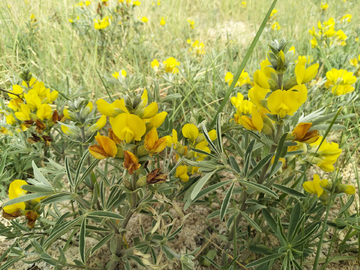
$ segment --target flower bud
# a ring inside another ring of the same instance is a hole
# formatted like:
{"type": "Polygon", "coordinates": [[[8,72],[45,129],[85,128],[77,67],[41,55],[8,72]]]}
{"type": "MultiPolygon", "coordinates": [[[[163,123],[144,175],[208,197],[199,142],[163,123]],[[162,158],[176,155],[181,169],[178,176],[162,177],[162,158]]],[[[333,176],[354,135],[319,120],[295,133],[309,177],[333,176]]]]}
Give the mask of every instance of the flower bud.
{"type": "Polygon", "coordinates": [[[201,142],[205,140],[205,136],[202,134],[198,135],[198,136],[195,141],[196,143],[196,144],[201,142]]]}
{"type": "Polygon", "coordinates": [[[348,185],[344,184],[341,184],[337,185],[335,189],[335,193],[343,193],[348,189],[348,185]]]}
{"type": "Polygon", "coordinates": [[[186,150],[184,146],[182,146],[178,141],[176,144],[176,150],[177,154],[181,155],[181,156],[185,154],[186,150]]]}
{"type": "Polygon", "coordinates": [[[333,186],[332,182],[326,179],[324,179],[320,181],[320,186],[325,189],[331,191],[333,186]]]}
{"type": "MultiPolygon", "coordinates": [[[[268,136],[274,135],[273,134],[273,130],[266,124],[264,124],[262,129],[261,132],[268,136]]],[[[265,116],[264,118],[266,118],[265,116]]]]}
{"type": "Polygon", "coordinates": [[[329,203],[329,196],[327,192],[325,190],[320,196],[319,198],[321,202],[322,201],[323,204],[326,205],[329,203]]]}
{"type": "Polygon", "coordinates": [[[188,159],[192,159],[190,158],[194,157],[195,154],[194,151],[190,151],[186,154],[186,158],[188,159]]]}
{"type": "Polygon", "coordinates": [[[148,154],[148,151],[146,150],[144,145],[140,146],[137,150],[137,156],[140,157],[144,156],[148,154]]]}
{"type": "Polygon", "coordinates": [[[136,185],[138,188],[146,185],[147,184],[146,177],[147,176],[141,176],[143,177],[139,178],[136,184],[136,185]]]}
{"type": "Polygon", "coordinates": [[[347,189],[345,191],[346,194],[351,195],[355,194],[356,190],[354,186],[352,185],[347,185],[347,189]]]}

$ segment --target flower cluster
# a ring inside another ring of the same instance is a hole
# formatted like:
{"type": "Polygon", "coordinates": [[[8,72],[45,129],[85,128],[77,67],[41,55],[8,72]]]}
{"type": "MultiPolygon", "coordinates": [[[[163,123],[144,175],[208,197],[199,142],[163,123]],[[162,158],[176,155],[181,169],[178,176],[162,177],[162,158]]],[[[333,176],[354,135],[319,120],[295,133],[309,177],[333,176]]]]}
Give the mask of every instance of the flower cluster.
{"type": "MultiPolygon", "coordinates": [[[[317,174],[315,174],[312,181],[307,181],[303,183],[303,187],[306,192],[317,195],[317,196],[324,205],[328,205],[330,201],[329,191],[330,192],[331,192],[333,188],[333,182],[329,180],[325,179],[320,180],[320,176],[317,174]]],[[[355,194],[356,190],[354,186],[352,185],[342,184],[340,183],[335,186],[334,192],[337,193],[347,193],[345,194],[351,195],[355,194]]]]}
{"type": "MultiPolygon", "coordinates": [[[[208,156],[204,153],[209,153],[211,152],[208,146],[208,142],[205,138],[204,134],[199,131],[198,127],[194,124],[185,124],[182,129],[182,135],[186,138],[188,142],[187,146],[182,145],[178,140],[178,136],[177,132],[174,128],[171,136],[166,136],[167,146],[169,147],[173,146],[176,152],[176,160],[182,157],[186,158],[188,160],[198,161],[202,161],[208,156]]],[[[183,164],[179,165],[176,169],[175,177],[180,178],[183,182],[187,182],[189,179],[189,175],[199,172],[199,167],[192,166],[188,166],[184,161],[183,164]]],[[[217,136],[215,130],[210,130],[208,134],[211,141],[216,140],[217,136]]]]}
{"type": "Polygon", "coordinates": [[[11,135],[13,133],[8,129],[14,129],[18,132],[24,131],[30,128],[33,136],[28,138],[28,141],[32,143],[35,142],[44,141],[46,145],[49,145],[52,139],[49,135],[52,127],[59,121],[63,121],[64,119],[52,105],[57,98],[59,93],[55,90],[52,91],[48,88],[46,88],[44,83],[34,78],[29,72],[25,72],[22,74],[23,80],[21,84],[13,85],[12,90],[7,92],[10,99],[6,109],[2,113],[5,115],[7,127],[3,126],[1,130],[2,133],[11,135]],[[33,133],[32,127],[35,127],[37,134],[33,133]]]}
{"type": "Polygon", "coordinates": [[[155,59],[151,62],[151,66],[153,70],[157,73],[162,73],[162,72],[175,74],[179,72],[179,70],[180,62],[179,62],[173,57],[169,57],[161,64],[159,63],[157,59],[155,59]]]}

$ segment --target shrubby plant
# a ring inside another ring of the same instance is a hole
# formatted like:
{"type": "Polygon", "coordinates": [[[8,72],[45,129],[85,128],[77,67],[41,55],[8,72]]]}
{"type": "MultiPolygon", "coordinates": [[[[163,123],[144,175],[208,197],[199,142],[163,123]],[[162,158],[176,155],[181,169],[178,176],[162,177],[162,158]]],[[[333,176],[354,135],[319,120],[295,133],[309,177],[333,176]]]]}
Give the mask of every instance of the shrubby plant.
{"type": "MultiPolygon", "coordinates": [[[[190,64],[171,56],[153,58],[149,62],[152,84],[135,88],[132,83],[136,75],[123,68],[100,77],[121,90],[112,96],[106,87],[107,96],[93,100],[86,94],[74,94],[70,98],[41,81],[28,70],[24,70],[7,90],[2,89],[0,140],[1,152],[0,177],[9,186],[5,193],[8,199],[2,206],[2,216],[10,221],[10,227],[0,223],[0,234],[13,242],[6,252],[0,256],[1,269],[7,269],[19,261],[30,264],[43,260],[57,269],[68,267],[84,269],[104,269],[89,266],[89,258],[101,248],[107,248],[110,254],[105,269],[131,269],[130,261],[148,269],[165,269],[170,261],[179,261],[183,269],[195,269],[195,262],[218,269],[302,269],[311,254],[316,254],[312,266],[317,270],[324,240],[331,244],[321,270],[331,261],[331,250],[336,238],[327,240],[325,234],[331,226],[336,232],[345,231],[347,235],[341,243],[343,250],[347,248],[346,241],[359,232],[357,214],[350,215],[348,211],[355,199],[356,188],[341,176],[342,137],[332,143],[327,136],[336,130],[345,130],[344,121],[353,116],[348,109],[357,98],[356,89],[358,63],[352,58],[348,67],[333,65],[323,58],[325,54],[342,52],[347,38],[342,30],[335,31],[335,19],[318,24],[319,34],[313,29],[309,32],[314,38],[311,43],[318,53],[314,57],[297,55],[297,48],[283,39],[270,42],[266,56],[252,76],[244,68],[262,32],[267,26],[275,32],[282,28],[276,20],[275,0],[236,73],[228,68],[210,65],[224,73],[222,88],[229,86],[216,106],[217,114],[209,116],[193,113],[190,117],[176,118],[177,113],[192,92],[199,98],[207,95],[193,91],[209,71],[202,69],[199,63],[209,52],[202,41],[189,39],[185,51],[192,60],[190,64]],[[185,254],[177,254],[170,246],[186,224],[185,211],[190,211],[200,203],[209,206],[216,201],[219,207],[208,215],[205,220],[218,219],[226,225],[226,234],[205,232],[206,240],[201,247],[185,254]],[[186,96],[171,92],[164,98],[159,91],[160,80],[182,89],[182,83],[195,83],[186,96]],[[129,222],[140,214],[152,221],[148,229],[141,225],[136,237],[128,239],[129,222]],[[77,242],[80,260],[69,262],[66,257],[66,249],[77,242]],[[63,247],[58,247],[58,257],[51,255],[48,249],[58,240],[66,242],[63,247]],[[221,240],[220,248],[216,251],[211,244],[214,238],[221,240]],[[180,97],[184,98],[174,111],[173,103],[180,97]],[[342,205],[338,213],[332,210],[333,205],[342,205]],[[178,215],[171,215],[170,208],[178,215]]],[[[113,42],[131,42],[112,33],[120,31],[123,37],[135,32],[140,41],[142,37],[141,27],[149,21],[147,17],[134,18],[134,11],[141,3],[137,1],[119,1],[114,7],[104,0],[97,4],[95,16],[90,1],[79,2],[68,22],[87,39],[89,30],[98,37],[97,44],[103,50],[113,42]]],[[[351,22],[351,16],[344,16],[340,21],[345,24],[351,22]]],[[[158,27],[166,27],[166,18],[161,17],[158,27]]],[[[195,22],[188,18],[189,31],[195,28],[195,22]]],[[[36,18],[31,17],[32,27],[37,27],[36,18]]],[[[329,6],[321,5],[323,14],[329,6]]]]}

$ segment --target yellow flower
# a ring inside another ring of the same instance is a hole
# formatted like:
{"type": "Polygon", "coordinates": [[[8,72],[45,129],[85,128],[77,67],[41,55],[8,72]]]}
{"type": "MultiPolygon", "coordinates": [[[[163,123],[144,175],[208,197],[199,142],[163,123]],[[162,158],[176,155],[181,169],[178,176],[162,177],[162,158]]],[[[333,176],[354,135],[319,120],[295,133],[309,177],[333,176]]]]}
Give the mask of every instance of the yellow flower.
{"type": "Polygon", "coordinates": [[[158,139],[158,134],[156,129],[154,127],[145,137],[144,148],[148,151],[151,156],[164,150],[167,144],[167,140],[165,137],[158,139]]]}
{"type": "Polygon", "coordinates": [[[120,78],[123,79],[127,76],[127,72],[123,69],[119,71],[121,72],[119,73],[120,72],[115,72],[111,75],[115,78],[118,79],[120,78]]]}
{"type": "Polygon", "coordinates": [[[140,6],[141,4],[141,2],[137,0],[135,0],[135,2],[134,0],[132,4],[135,6],[140,6]]]}
{"type": "Polygon", "coordinates": [[[217,139],[217,135],[216,130],[212,129],[214,130],[209,131],[208,134],[212,142],[213,141],[217,139]]]}
{"type": "MultiPolygon", "coordinates": [[[[345,41],[347,38],[347,36],[341,29],[337,31],[336,34],[337,37],[339,41],[345,41]]],[[[343,46],[347,44],[345,43],[340,44],[343,45],[343,46]]]]}
{"type": "Polygon", "coordinates": [[[347,185],[347,188],[344,192],[349,195],[351,195],[355,194],[356,190],[354,186],[352,185],[347,185]]]}
{"type": "Polygon", "coordinates": [[[10,114],[6,116],[6,122],[7,124],[12,126],[16,124],[16,121],[13,115],[10,114]]]}
{"type": "Polygon", "coordinates": [[[138,159],[133,153],[128,151],[124,151],[124,163],[123,163],[125,170],[126,168],[131,176],[134,172],[135,171],[140,168],[141,164],[138,163],[139,160],[138,159]]]}
{"type": "Polygon", "coordinates": [[[318,43],[315,37],[314,38],[310,40],[310,41],[312,48],[314,48],[318,46],[318,43]]]}
{"type": "Polygon", "coordinates": [[[46,89],[47,104],[48,103],[53,103],[57,98],[59,93],[57,92],[59,91],[53,90],[55,91],[50,91],[50,89],[46,89]]]}
{"type": "Polygon", "coordinates": [[[149,119],[153,117],[157,114],[158,110],[158,104],[156,102],[152,102],[151,104],[144,109],[144,113],[142,117],[140,118],[145,119],[149,119]]]}
{"type": "Polygon", "coordinates": [[[30,109],[31,110],[39,109],[41,105],[41,100],[38,95],[36,91],[34,90],[29,90],[28,93],[26,93],[24,94],[26,102],[30,109]]]}
{"type": "Polygon", "coordinates": [[[326,2],[325,5],[322,1],[321,5],[321,9],[324,11],[326,11],[328,8],[329,6],[326,2]]]}
{"type": "MultiPolygon", "coordinates": [[[[198,149],[203,151],[209,153],[211,152],[208,146],[208,142],[205,140],[201,142],[197,144],[196,143],[195,149],[198,149]]],[[[194,155],[197,159],[197,161],[201,161],[206,157],[208,156],[205,154],[195,153],[195,155],[194,155]]]]}
{"type": "MultiPolygon", "coordinates": [[[[350,65],[357,67],[358,65],[358,59],[356,58],[352,59],[350,59],[350,65]]],[[[360,56],[359,57],[360,59],[360,56]]]]}
{"type": "Polygon", "coordinates": [[[260,133],[263,127],[264,126],[262,117],[260,113],[256,108],[254,105],[252,108],[252,115],[251,113],[252,118],[247,117],[249,116],[242,115],[240,118],[240,123],[248,130],[256,130],[260,133]]]}
{"type": "Polygon", "coordinates": [[[191,29],[194,29],[195,28],[194,24],[195,26],[195,22],[189,19],[187,20],[191,29]]]}
{"type": "Polygon", "coordinates": [[[10,108],[15,112],[19,110],[21,105],[22,103],[23,105],[23,100],[19,99],[21,98],[17,98],[15,99],[11,99],[8,105],[9,109],[10,108]]]}
{"type": "Polygon", "coordinates": [[[183,182],[187,182],[189,180],[189,176],[187,174],[187,166],[185,165],[181,166],[178,166],[176,169],[175,177],[180,178],[183,182]]]}
{"type": "Polygon", "coordinates": [[[278,22],[274,22],[271,27],[271,29],[277,31],[281,29],[280,24],[278,22]]]}
{"type": "Polygon", "coordinates": [[[165,26],[166,22],[164,18],[162,17],[160,21],[160,25],[163,26],[165,26]]]}
{"type": "Polygon", "coordinates": [[[105,136],[103,136],[98,133],[95,137],[95,138],[99,145],[93,145],[89,147],[89,151],[91,155],[97,159],[104,159],[108,157],[115,157],[117,153],[117,148],[115,142],[109,138],[105,136]]]}
{"type": "Polygon", "coordinates": [[[110,24],[109,17],[107,16],[105,17],[104,18],[100,20],[101,19],[94,19],[94,28],[97,30],[102,30],[107,28],[110,24]]]}
{"type": "Polygon", "coordinates": [[[270,92],[270,89],[266,89],[261,87],[257,84],[254,84],[254,88],[253,86],[248,92],[248,96],[250,100],[256,107],[260,109],[263,108],[262,103],[261,105],[261,100],[265,100],[266,95],[270,92]]]}
{"type": "Polygon", "coordinates": [[[173,57],[171,57],[167,59],[162,63],[165,65],[165,72],[169,73],[173,73],[174,74],[179,72],[178,66],[181,64],[173,57]]]}
{"type": "MultiPolygon", "coordinates": [[[[26,181],[17,179],[12,182],[11,183],[9,187],[9,198],[10,200],[23,196],[27,193],[27,191],[22,189],[21,187],[24,185],[28,185],[26,181]]],[[[3,208],[4,212],[8,213],[9,214],[13,214],[16,212],[23,210],[25,210],[25,202],[22,202],[18,203],[6,206],[3,208]]],[[[18,217],[20,214],[19,212],[19,214],[18,217]]]]}
{"type": "Polygon", "coordinates": [[[245,9],[247,4],[246,2],[247,1],[242,1],[241,4],[245,9]]]}
{"type": "Polygon", "coordinates": [[[199,135],[199,131],[197,127],[193,124],[187,124],[183,126],[182,131],[184,137],[189,139],[192,142],[194,142],[198,136],[199,135]]]}
{"type": "Polygon", "coordinates": [[[102,115],[97,122],[88,128],[87,133],[91,133],[92,134],[94,132],[99,130],[103,128],[106,124],[107,117],[104,115],[102,115]]]}
{"type": "Polygon", "coordinates": [[[270,86],[268,81],[271,75],[269,74],[268,76],[264,71],[260,70],[256,70],[258,71],[255,71],[253,76],[254,82],[255,83],[261,87],[265,89],[270,89],[270,86]]]}
{"type": "Polygon", "coordinates": [[[337,70],[333,68],[332,70],[326,73],[327,81],[325,84],[325,87],[328,88],[331,86],[331,91],[337,95],[342,95],[353,92],[355,89],[352,85],[357,81],[356,77],[352,75],[354,74],[343,69],[337,70]]]}
{"type": "Polygon", "coordinates": [[[155,116],[151,118],[150,123],[150,127],[152,128],[156,128],[160,127],[165,120],[166,116],[167,116],[167,112],[162,112],[155,115],[155,116]]]}
{"type": "Polygon", "coordinates": [[[141,20],[142,22],[147,23],[148,22],[148,18],[144,16],[141,18],[141,20]]]}
{"type": "Polygon", "coordinates": [[[52,109],[50,105],[46,104],[42,104],[38,109],[36,115],[37,113],[37,117],[41,120],[47,119],[51,119],[52,117],[52,109]]]}
{"type": "MultiPolygon", "coordinates": [[[[243,70],[237,82],[236,81],[235,87],[239,86],[239,87],[245,84],[250,84],[250,79],[248,73],[243,70]]],[[[227,72],[225,76],[225,82],[227,82],[229,86],[232,84],[233,80],[233,74],[231,72],[227,72]]]]}
{"type": "Polygon", "coordinates": [[[299,123],[294,129],[292,133],[293,136],[295,136],[294,141],[302,142],[307,143],[313,143],[318,140],[319,136],[319,134],[317,130],[315,130],[309,131],[312,125],[312,123],[299,123]]]}
{"type": "Polygon", "coordinates": [[[92,3],[89,1],[85,1],[85,5],[88,6],[92,3]]]}
{"type": "Polygon", "coordinates": [[[341,18],[341,22],[350,22],[352,18],[352,15],[348,14],[345,15],[341,18]]]}
{"type": "Polygon", "coordinates": [[[268,99],[268,107],[271,113],[272,114],[277,115],[281,118],[283,118],[287,115],[293,115],[298,109],[301,105],[302,103],[298,101],[301,100],[301,93],[298,91],[293,91],[289,90],[287,91],[281,90],[277,90],[270,94],[270,95],[268,99]]]}
{"type": "Polygon", "coordinates": [[[17,112],[15,112],[15,114],[16,118],[20,120],[21,121],[31,120],[30,119],[30,108],[25,104],[21,104],[21,109],[17,112]]]}
{"type": "Polygon", "coordinates": [[[107,116],[112,117],[114,117],[122,113],[129,113],[125,106],[125,104],[124,99],[118,100],[120,99],[115,100],[114,102],[110,104],[104,100],[102,99],[100,99],[96,101],[97,107],[100,113],[107,116]]]}
{"type": "Polygon", "coordinates": [[[139,117],[135,115],[126,113],[124,113],[115,117],[115,118],[111,124],[114,132],[117,137],[121,140],[125,140],[127,144],[131,143],[133,140],[137,141],[141,141],[142,136],[144,135],[146,131],[146,127],[144,121],[139,117]]]}
{"type": "Polygon", "coordinates": [[[319,66],[319,64],[317,63],[307,68],[305,68],[305,65],[307,61],[306,59],[302,58],[300,59],[299,59],[297,64],[295,68],[295,71],[297,82],[300,85],[308,82],[315,78],[315,77],[317,74],[319,66]]]}
{"type": "Polygon", "coordinates": [[[318,140],[310,145],[312,149],[311,148],[310,153],[314,153],[307,159],[311,162],[315,164],[321,168],[323,170],[327,172],[330,172],[334,170],[334,168],[333,164],[336,162],[342,151],[343,150],[339,149],[339,145],[335,143],[328,143],[325,139],[324,141],[317,152],[316,151],[321,142],[323,138],[323,137],[320,136],[318,140]]]}
{"type": "Polygon", "coordinates": [[[270,15],[270,18],[274,16],[278,11],[275,9],[273,9],[270,15]]]}
{"type": "Polygon", "coordinates": [[[314,175],[313,181],[307,181],[303,183],[303,187],[305,191],[312,194],[316,194],[318,198],[321,196],[324,191],[322,187],[320,185],[320,179],[319,175],[315,174],[314,175]]]}
{"type": "Polygon", "coordinates": [[[158,69],[160,64],[159,63],[157,59],[155,59],[151,62],[151,66],[156,72],[158,69]]]}
{"type": "Polygon", "coordinates": [[[200,55],[201,55],[205,54],[205,50],[204,47],[205,47],[204,43],[201,42],[200,44],[198,40],[196,40],[196,41],[191,44],[193,45],[191,45],[194,50],[194,53],[200,55]]]}
{"type": "Polygon", "coordinates": [[[21,86],[19,85],[14,85],[12,86],[13,90],[8,92],[8,96],[13,99],[18,99],[23,97],[23,95],[22,95],[24,91],[23,90],[21,86]],[[12,93],[13,93],[18,95],[9,94],[12,93]]]}
{"type": "Polygon", "coordinates": [[[174,144],[174,149],[176,149],[176,145],[178,142],[178,137],[177,132],[174,128],[172,131],[172,136],[168,135],[169,136],[165,136],[167,142],[167,146],[170,147],[171,147],[172,144],[174,144]]]}

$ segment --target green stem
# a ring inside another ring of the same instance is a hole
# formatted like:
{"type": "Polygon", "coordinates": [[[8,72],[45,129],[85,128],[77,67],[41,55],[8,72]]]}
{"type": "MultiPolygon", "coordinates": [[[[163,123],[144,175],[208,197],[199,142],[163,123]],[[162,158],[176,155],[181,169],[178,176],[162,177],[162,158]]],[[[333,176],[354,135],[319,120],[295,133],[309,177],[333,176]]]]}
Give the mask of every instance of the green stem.
{"type": "MultiPolygon", "coordinates": [[[[319,242],[315,259],[313,267],[313,269],[317,269],[318,268],[318,264],[320,255],[320,253],[322,246],[324,234],[325,232],[326,224],[328,217],[331,204],[332,200],[332,193],[331,193],[329,202],[328,206],[326,210],[326,214],[324,220],[321,233],[319,242]]],[[[329,252],[330,254],[330,249],[329,252]]]]}

